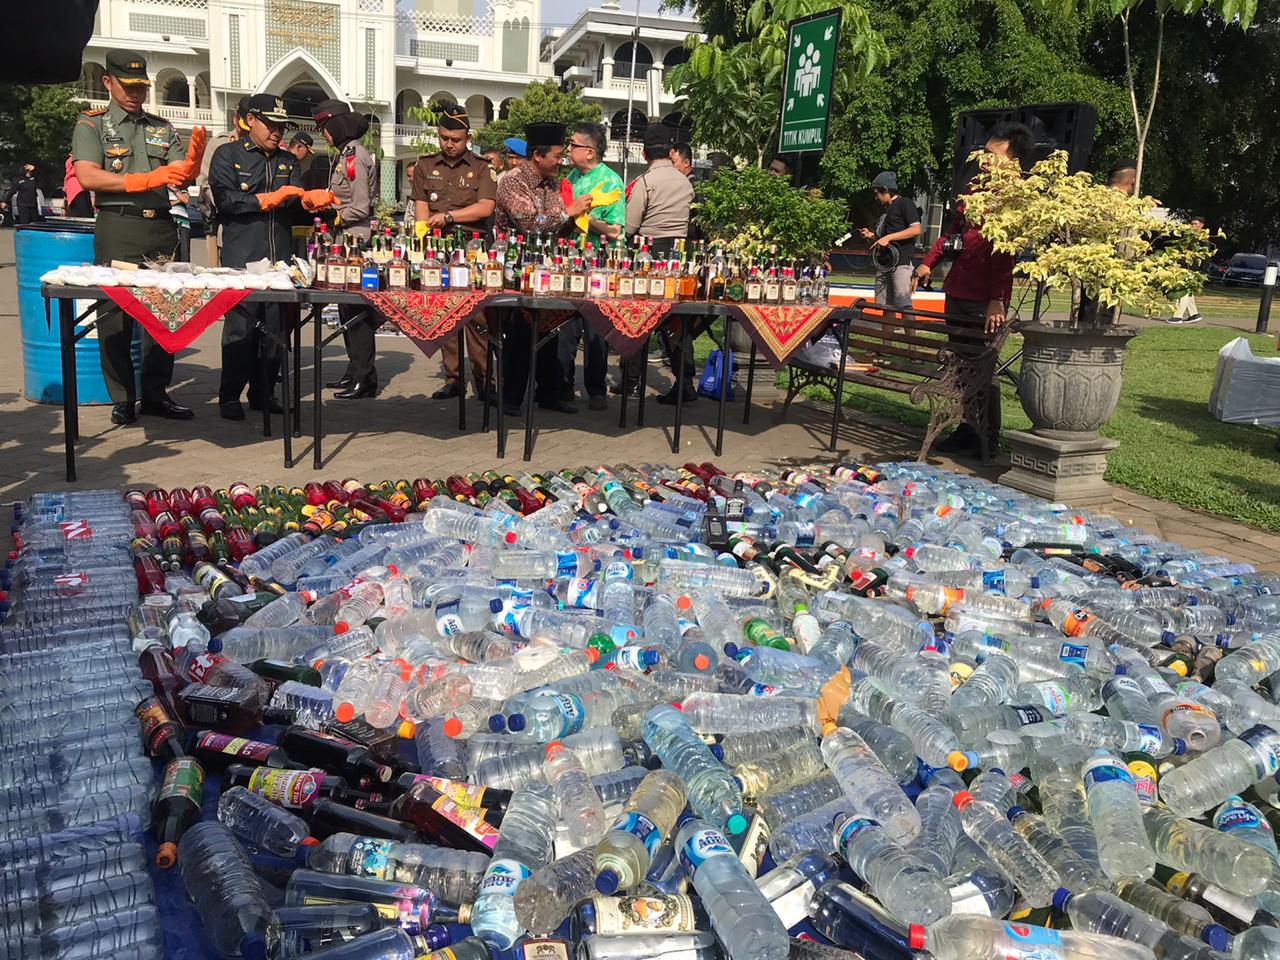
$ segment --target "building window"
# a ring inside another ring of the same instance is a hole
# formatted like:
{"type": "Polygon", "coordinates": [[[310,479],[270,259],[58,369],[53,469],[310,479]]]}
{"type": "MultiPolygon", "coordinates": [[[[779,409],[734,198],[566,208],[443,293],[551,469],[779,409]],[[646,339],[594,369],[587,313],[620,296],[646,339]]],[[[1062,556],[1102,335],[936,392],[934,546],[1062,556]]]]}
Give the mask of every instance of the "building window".
{"type": "MultiPolygon", "coordinates": [[[[621,110],[614,114],[610,124],[610,137],[616,141],[624,141],[628,139],[628,133],[627,110],[621,110]]],[[[630,141],[642,140],[648,122],[646,115],[640,109],[632,109],[631,116],[630,141]]]]}
{"type": "Polygon", "coordinates": [[[502,71],[510,73],[527,73],[529,65],[528,55],[530,28],[530,20],[526,17],[516,20],[504,21],[502,29],[502,71]]]}
{"type": "Polygon", "coordinates": [[[129,14],[129,27],[132,32],[191,38],[206,38],[206,24],[199,19],[171,16],[134,13],[129,14]]]}
{"type": "Polygon", "coordinates": [[[239,15],[230,15],[228,26],[228,48],[229,52],[228,85],[234,89],[241,89],[240,20],[239,15]]]}
{"type": "Polygon", "coordinates": [[[365,95],[367,99],[373,99],[376,91],[376,32],[372,29],[365,29],[365,95]]]}
{"type": "Polygon", "coordinates": [[[653,57],[648,47],[642,43],[634,44],[628,41],[617,48],[614,55],[614,77],[624,79],[631,75],[635,79],[644,79],[653,64],[653,57]],[[632,72],[633,56],[635,69],[634,76],[632,72]]]}

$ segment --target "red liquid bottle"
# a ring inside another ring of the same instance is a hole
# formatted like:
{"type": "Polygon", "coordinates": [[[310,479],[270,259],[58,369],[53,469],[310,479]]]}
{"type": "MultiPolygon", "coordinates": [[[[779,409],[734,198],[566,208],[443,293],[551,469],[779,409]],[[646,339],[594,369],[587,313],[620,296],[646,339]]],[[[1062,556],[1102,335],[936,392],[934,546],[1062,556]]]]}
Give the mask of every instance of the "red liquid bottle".
{"type": "Polygon", "coordinates": [[[171,718],[178,716],[176,698],[179,691],[186,685],[186,681],[178,671],[171,652],[159,644],[151,644],[139,656],[139,666],[143,677],[150,681],[157,697],[164,706],[171,718]]]}
{"type": "Polygon", "coordinates": [[[202,507],[199,512],[197,517],[206,535],[211,535],[217,531],[225,531],[227,524],[220,512],[214,507],[202,507]]]}
{"type": "Polygon", "coordinates": [[[198,511],[208,508],[216,508],[216,499],[212,489],[204,485],[193,487],[191,493],[194,508],[198,511]]]}
{"type": "Polygon", "coordinates": [[[237,563],[241,561],[256,551],[257,547],[250,532],[241,525],[237,524],[228,527],[225,533],[226,542],[230,551],[232,560],[237,563]]]}
{"type": "Polygon", "coordinates": [[[135,556],[134,563],[135,574],[140,592],[144,594],[151,594],[164,592],[164,573],[158,561],[153,556],[145,555],[143,556],[135,556]]]}
{"type": "Polygon", "coordinates": [[[248,485],[242,482],[232,484],[227,492],[236,510],[242,510],[248,507],[256,507],[258,502],[251,489],[248,485]]]}
{"type": "Polygon", "coordinates": [[[160,513],[169,511],[172,509],[168,499],[168,495],[166,491],[159,488],[151,490],[147,495],[146,502],[146,508],[149,514],[154,518],[160,513]]]}
{"type": "Polygon", "coordinates": [[[186,735],[158,696],[141,701],[134,709],[140,724],[143,746],[149,756],[166,761],[186,755],[182,745],[186,735]]]}
{"type": "Polygon", "coordinates": [[[161,538],[172,536],[181,536],[183,532],[182,526],[170,512],[165,511],[158,514],[154,517],[157,529],[157,535],[161,538]]]}
{"type": "Polygon", "coordinates": [[[423,478],[414,479],[412,486],[413,496],[417,503],[418,509],[423,509],[427,503],[438,494],[430,480],[423,478]]]}
{"type": "Polygon", "coordinates": [[[316,506],[323,506],[329,498],[324,488],[321,484],[314,482],[307,482],[304,487],[304,492],[307,503],[316,506]]]}
{"type": "Polygon", "coordinates": [[[329,500],[335,500],[339,503],[345,503],[348,498],[348,493],[340,483],[331,480],[324,483],[323,488],[329,500]]]}
{"type": "Polygon", "coordinates": [[[452,494],[457,498],[463,498],[474,501],[476,494],[475,488],[463,477],[459,475],[452,475],[446,478],[445,483],[448,490],[452,494]]]}
{"type": "Polygon", "coordinates": [[[175,488],[170,492],[169,499],[173,509],[177,514],[185,516],[194,516],[196,512],[194,503],[190,492],[184,488],[175,488]]]}
{"type": "Polygon", "coordinates": [[[142,490],[130,490],[125,492],[124,497],[125,502],[131,511],[140,510],[147,513],[147,499],[146,495],[142,490]]]}
{"type": "Polygon", "coordinates": [[[157,536],[158,528],[148,513],[144,510],[133,510],[130,515],[130,519],[136,536],[154,538],[157,536]]]}

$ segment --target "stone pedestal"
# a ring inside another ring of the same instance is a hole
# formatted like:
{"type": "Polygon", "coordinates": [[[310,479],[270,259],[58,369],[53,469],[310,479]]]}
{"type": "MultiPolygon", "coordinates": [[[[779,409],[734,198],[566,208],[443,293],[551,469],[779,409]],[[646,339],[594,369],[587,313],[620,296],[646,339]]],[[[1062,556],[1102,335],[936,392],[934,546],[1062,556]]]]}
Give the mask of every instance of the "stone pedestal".
{"type": "Polygon", "coordinates": [[[1004,431],[1002,435],[1011,445],[1011,469],[999,478],[1000,483],[1054,501],[1083,506],[1108,500],[1111,495],[1110,485],[1103,480],[1108,453],[1119,446],[1119,441],[1100,436],[1084,439],[1067,440],[1051,438],[1024,431],[1004,431]]]}

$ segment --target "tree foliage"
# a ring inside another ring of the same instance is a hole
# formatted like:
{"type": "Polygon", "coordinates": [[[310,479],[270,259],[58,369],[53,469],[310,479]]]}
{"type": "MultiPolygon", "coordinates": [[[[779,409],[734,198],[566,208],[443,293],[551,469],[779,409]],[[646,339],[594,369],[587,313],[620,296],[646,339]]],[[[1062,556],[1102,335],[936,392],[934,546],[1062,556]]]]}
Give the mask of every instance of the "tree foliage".
{"type": "MultiPolygon", "coordinates": [[[[748,39],[740,41],[713,34],[706,41],[693,34],[686,41],[689,59],[667,71],[667,87],[680,96],[677,108],[693,128],[693,138],[698,142],[760,165],[776,139],[786,58],[787,24],[794,19],[833,8],[830,0],[754,0],[744,17],[748,39]]],[[[840,2],[843,13],[837,71],[833,88],[833,115],[839,115],[855,84],[885,64],[890,54],[881,36],[872,26],[866,7],[849,0],[840,2]]]]}
{"type": "Polygon", "coordinates": [[[1018,262],[1014,270],[1048,287],[1072,291],[1073,317],[1083,294],[1111,308],[1122,303],[1151,316],[1169,315],[1180,296],[1200,290],[1204,280],[1197,265],[1212,252],[1207,231],[1153,214],[1159,202],[1149,196],[1130,196],[1095,181],[1087,171],[1068,176],[1066,152],[1058,151],[1036,164],[1025,177],[1015,162],[991,155],[976,154],[982,166],[966,199],[966,215],[980,224],[982,234],[999,250],[1016,256],[1029,249],[1031,256],[1018,262]]]}
{"type": "Polygon", "coordinates": [[[738,169],[726,168],[697,186],[695,216],[698,224],[714,245],[718,245],[744,256],[758,256],[772,246],[783,259],[814,260],[823,257],[847,229],[843,203],[823,198],[815,192],[792,187],[787,178],[771,175],[755,166],[738,169]]]}
{"type": "Polygon", "coordinates": [[[75,85],[69,84],[36,86],[13,84],[0,85],[0,174],[6,177],[13,176],[25,162],[36,162],[39,171],[38,176],[46,189],[61,189],[64,164],[70,149],[72,131],[85,104],[75,98],[75,85]]]}
{"type": "Polygon", "coordinates": [[[493,120],[475,133],[473,140],[478,150],[501,148],[502,142],[509,137],[523,137],[526,125],[535,122],[559,122],[570,126],[576,123],[601,122],[601,109],[599,105],[584,102],[581,97],[581,88],[576,85],[564,92],[554,80],[531,81],[521,95],[509,101],[507,118],[493,120]]]}

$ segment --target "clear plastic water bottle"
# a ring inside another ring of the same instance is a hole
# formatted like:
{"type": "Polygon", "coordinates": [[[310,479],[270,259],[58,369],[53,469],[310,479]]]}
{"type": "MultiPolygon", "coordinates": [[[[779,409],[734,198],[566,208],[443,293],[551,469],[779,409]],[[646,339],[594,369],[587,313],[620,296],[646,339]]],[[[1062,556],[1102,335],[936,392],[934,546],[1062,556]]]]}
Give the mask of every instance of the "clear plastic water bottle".
{"type": "Polygon", "coordinates": [[[1243,840],[1180,817],[1162,806],[1157,805],[1145,808],[1143,816],[1147,834],[1157,858],[1162,862],[1179,870],[1199,874],[1207,880],[1241,896],[1254,896],[1265,888],[1274,872],[1273,861],[1265,850],[1243,840]]]}
{"type": "Polygon", "coordinates": [[[696,736],[685,721],[681,711],[669,706],[656,706],[646,714],[643,724],[644,741],[661,759],[664,767],[679,775],[686,784],[690,803],[696,813],[727,829],[733,835],[745,832],[748,822],[742,808],[741,790],[720,761],[715,757],[706,744],[696,736]]]}
{"type": "Polygon", "coordinates": [[[291,858],[297,855],[300,847],[315,845],[318,841],[310,835],[310,830],[305,821],[267,799],[240,786],[236,786],[219,794],[218,819],[244,842],[280,857],[291,858]]]}
{"type": "Polygon", "coordinates": [[[1191,953],[1181,944],[1179,936],[1165,924],[1109,892],[1100,890],[1074,895],[1061,890],[1055,898],[1055,907],[1069,916],[1074,930],[1121,938],[1157,951],[1160,957],[1173,956],[1195,958],[1197,951],[1202,952],[1205,960],[1211,955],[1209,949],[1203,944],[1193,945],[1191,953]]]}
{"type": "Polygon", "coordinates": [[[1155,956],[1149,947],[1101,934],[1059,930],[971,914],[951,914],[929,929],[915,925],[910,930],[911,947],[925,950],[936,960],[1003,960],[1008,957],[1050,957],[1056,960],[1154,960],[1155,956]]]}
{"type": "Polygon", "coordinates": [[[833,828],[832,847],[868,885],[875,896],[895,916],[907,923],[931,924],[949,913],[951,902],[942,878],[936,871],[908,850],[898,845],[876,821],[861,817],[848,816],[837,819],[833,828]]]}
{"type": "Polygon", "coordinates": [[[723,835],[704,820],[692,818],[681,827],[675,841],[681,862],[701,900],[712,927],[720,939],[730,960],[785,960],[789,952],[789,942],[785,929],[723,835]]]}
{"type": "Polygon", "coordinates": [[[192,900],[216,949],[226,957],[241,957],[245,960],[265,960],[279,938],[279,923],[267,901],[265,893],[241,846],[226,826],[216,821],[205,821],[195,825],[184,834],[179,846],[178,865],[188,897],[192,900]]]}
{"type": "Polygon", "coordinates": [[[1161,799],[1170,810],[1181,816],[1195,816],[1235,794],[1241,793],[1250,786],[1280,772],[1280,731],[1259,723],[1234,739],[1227,740],[1168,773],[1160,782],[1161,799]]]}
{"type": "Polygon", "coordinates": [[[1022,807],[1014,806],[1008,812],[1009,819],[1017,832],[1054,868],[1061,880],[1064,888],[1073,893],[1080,893],[1095,889],[1104,889],[1107,885],[1107,880],[1099,869],[1085,860],[1040,816],[1026,811],[1022,807]]]}
{"type": "Polygon", "coordinates": [[[577,846],[595,845],[605,833],[607,824],[603,808],[586,771],[574,752],[557,741],[547,745],[545,753],[544,776],[556,794],[560,804],[562,818],[568,826],[570,838],[577,846]]]}
{"type": "Polygon", "coordinates": [[[895,842],[908,844],[919,835],[921,828],[920,816],[895,779],[886,769],[863,739],[847,728],[835,728],[825,734],[821,747],[822,759],[844,789],[848,799],[860,816],[875,820],[895,842]]]}
{"type": "Polygon", "coordinates": [[[648,773],[635,789],[621,815],[595,847],[593,853],[594,887],[602,894],[610,896],[620,891],[628,892],[636,887],[647,873],[654,853],[660,844],[670,837],[677,818],[688,800],[684,780],[667,770],[656,770],[648,773]]]}
{"type": "Polygon", "coordinates": [[[1104,751],[1098,751],[1082,770],[1090,820],[1097,836],[1100,864],[1112,880],[1145,879],[1154,874],[1155,858],[1142,823],[1142,806],[1135,790],[1133,777],[1122,760],[1104,751]]]}
{"type": "Polygon", "coordinates": [[[1061,880],[1049,862],[1028,843],[996,808],[988,803],[976,801],[968,791],[958,791],[952,800],[960,814],[963,829],[970,839],[983,848],[999,871],[1009,879],[1029,903],[1036,906],[1044,906],[1051,902],[1053,894],[1061,885],[1061,880]]]}
{"type": "Polygon", "coordinates": [[[490,858],[480,853],[451,849],[429,844],[407,843],[346,833],[335,833],[308,852],[307,868],[316,871],[397,881],[428,889],[442,900],[456,905],[473,900],[490,858]]]}
{"type": "Polygon", "coordinates": [[[589,849],[582,849],[535,869],[518,887],[514,902],[516,918],[525,930],[534,936],[551,935],[570,914],[574,905],[589,895],[593,888],[593,852],[589,849]]]}
{"type": "Polygon", "coordinates": [[[491,861],[480,884],[479,892],[471,910],[471,924],[476,935],[498,949],[508,949],[522,932],[514,910],[514,896],[520,884],[538,867],[549,861],[559,806],[550,787],[543,783],[530,783],[517,790],[507,809],[491,861]]]}

